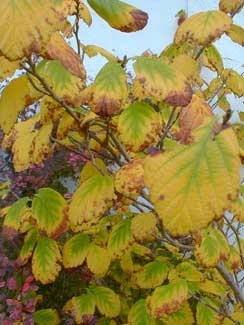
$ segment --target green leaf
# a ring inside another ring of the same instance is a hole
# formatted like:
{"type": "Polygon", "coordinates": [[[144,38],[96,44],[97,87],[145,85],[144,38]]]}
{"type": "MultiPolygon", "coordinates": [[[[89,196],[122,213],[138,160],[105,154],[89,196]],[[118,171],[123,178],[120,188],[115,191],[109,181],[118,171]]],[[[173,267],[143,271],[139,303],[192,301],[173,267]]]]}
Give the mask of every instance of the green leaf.
{"type": "Polygon", "coordinates": [[[175,106],[186,106],[190,102],[192,95],[192,89],[185,76],[175,69],[166,63],[165,63],[163,59],[159,59],[154,57],[137,57],[136,61],[133,65],[136,75],[136,77],[133,83],[133,92],[134,96],[140,100],[143,100],[149,97],[155,103],[162,101],[164,101],[170,105],[175,106]]]}
{"type": "Polygon", "coordinates": [[[145,299],[141,299],[137,301],[131,308],[128,315],[128,323],[132,325],[156,325],[156,321],[151,318],[147,311],[145,299]]]}
{"type": "Polygon", "coordinates": [[[85,234],[80,233],[71,237],[65,244],[63,248],[63,263],[65,268],[71,268],[76,267],[83,264],[84,261],[87,255],[89,246],[90,244],[89,236],[85,234]]]}
{"type": "Polygon", "coordinates": [[[38,229],[32,228],[26,235],[24,239],[24,243],[20,251],[19,256],[18,258],[21,264],[25,264],[31,256],[35,247],[38,237],[39,234],[37,230],[38,229]]]}
{"type": "Polygon", "coordinates": [[[132,244],[134,240],[133,239],[131,227],[131,220],[127,219],[128,220],[124,220],[120,221],[117,225],[115,225],[110,235],[108,242],[108,249],[112,256],[114,257],[123,255],[126,250],[132,244]]]}
{"type": "Polygon", "coordinates": [[[214,45],[210,45],[204,49],[203,52],[202,57],[203,61],[203,65],[214,71],[217,71],[220,75],[223,69],[223,63],[222,58],[216,47],[214,45]]]}
{"type": "Polygon", "coordinates": [[[97,287],[92,290],[92,292],[95,296],[96,302],[96,304],[100,313],[106,316],[106,317],[113,318],[118,316],[120,312],[120,300],[118,295],[114,293],[111,289],[104,287],[97,287]]]}
{"type": "Polygon", "coordinates": [[[126,32],[132,32],[140,30],[144,28],[147,23],[148,17],[147,13],[144,12],[126,3],[122,2],[118,0],[88,0],[89,5],[96,11],[98,15],[102,17],[110,26],[121,31],[126,32]]]}
{"type": "Polygon", "coordinates": [[[61,264],[62,259],[57,242],[54,240],[46,237],[42,237],[38,242],[33,255],[32,262],[32,271],[37,281],[38,279],[41,283],[46,284],[54,281],[58,274],[61,269],[60,262],[61,264]]]}
{"type": "Polygon", "coordinates": [[[217,134],[214,134],[215,120],[211,118],[206,120],[205,124],[195,131],[194,136],[195,142],[189,146],[178,145],[168,152],[162,153],[146,158],[144,165],[145,172],[144,176],[145,184],[150,193],[150,198],[154,205],[156,210],[166,229],[174,236],[185,235],[192,231],[206,227],[213,219],[221,217],[225,209],[229,207],[231,199],[235,199],[240,187],[240,170],[239,147],[235,134],[230,126],[217,134]]]}
{"type": "Polygon", "coordinates": [[[186,303],[188,302],[184,303],[181,309],[176,312],[171,314],[163,319],[163,324],[168,325],[193,325],[193,324],[195,325],[195,322],[193,314],[191,309],[188,303],[186,303]]]}
{"type": "Polygon", "coordinates": [[[60,324],[60,319],[58,314],[56,310],[52,309],[43,309],[36,311],[34,314],[34,318],[35,324],[40,325],[56,325],[60,324]]]}
{"type": "MultiPolygon", "coordinates": [[[[221,316],[214,311],[206,305],[199,302],[197,305],[197,310],[196,314],[197,324],[204,325],[216,325],[220,324],[221,316]]],[[[208,303],[212,306],[218,309],[220,308],[210,299],[206,297],[204,297],[204,301],[208,303]]]]}
{"type": "Polygon", "coordinates": [[[75,319],[76,323],[79,324],[83,323],[83,316],[90,316],[94,315],[95,311],[95,305],[96,301],[95,296],[91,293],[87,293],[89,294],[85,294],[78,297],[74,297],[67,303],[68,305],[70,301],[72,315],[75,319]]]}
{"type": "Polygon", "coordinates": [[[137,102],[124,109],[122,113],[120,114],[118,124],[118,129],[122,143],[126,146],[127,150],[135,152],[141,151],[147,147],[154,142],[158,140],[162,130],[162,126],[160,114],[156,112],[151,106],[145,103],[141,102],[137,102]]]}
{"type": "Polygon", "coordinates": [[[92,273],[93,273],[98,277],[103,277],[109,269],[110,263],[111,258],[109,253],[105,248],[97,246],[93,242],[88,249],[87,259],[87,263],[88,267],[92,273]]]}

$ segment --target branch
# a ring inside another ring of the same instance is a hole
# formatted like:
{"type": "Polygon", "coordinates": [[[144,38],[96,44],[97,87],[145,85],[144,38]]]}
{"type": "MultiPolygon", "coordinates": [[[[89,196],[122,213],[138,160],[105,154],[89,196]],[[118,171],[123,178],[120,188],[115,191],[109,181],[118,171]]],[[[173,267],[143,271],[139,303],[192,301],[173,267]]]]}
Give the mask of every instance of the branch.
{"type": "Polygon", "coordinates": [[[131,161],[131,158],[130,157],[122,145],[119,140],[112,131],[111,133],[110,131],[110,134],[111,138],[118,149],[127,162],[131,161]]]}
{"type": "Polygon", "coordinates": [[[178,118],[178,116],[173,120],[176,109],[176,107],[174,107],[171,112],[169,119],[167,123],[163,134],[160,140],[159,145],[160,149],[163,149],[164,141],[168,134],[168,133],[173,125],[176,121],[178,118]]]}
{"type": "Polygon", "coordinates": [[[79,57],[81,53],[80,48],[79,31],[79,10],[80,5],[79,0],[75,0],[76,10],[75,16],[76,16],[75,20],[75,24],[73,30],[75,37],[77,45],[77,52],[79,55],[79,57]]]}

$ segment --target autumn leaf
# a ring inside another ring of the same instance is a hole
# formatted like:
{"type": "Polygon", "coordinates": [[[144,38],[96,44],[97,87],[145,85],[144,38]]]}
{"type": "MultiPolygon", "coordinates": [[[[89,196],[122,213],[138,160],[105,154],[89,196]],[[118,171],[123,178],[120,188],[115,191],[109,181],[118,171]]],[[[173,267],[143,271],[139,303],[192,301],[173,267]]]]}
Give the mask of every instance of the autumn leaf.
{"type": "Polygon", "coordinates": [[[90,241],[88,235],[82,233],[78,233],[80,234],[73,235],[69,240],[65,242],[65,244],[63,248],[63,263],[65,268],[71,268],[76,267],[83,264],[84,261],[87,255],[89,246],[90,246],[90,241]]]}
{"type": "MultiPolygon", "coordinates": [[[[222,317],[206,305],[199,302],[197,305],[196,317],[197,319],[198,324],[205,325],[216,325],[221,324],[221,319],[222,317]]],[[[210,298],[205,298],[204,296],[204,301],[208,303],[215,308],[219,308],[218,307],[210,298]]]]}
{"type": "Polygon", "coordinates": [[[96,45],[83,45],[82,48],[85,53],[91,58],[98,55],[99,54],[101,55],[109,61],[112,61],[117,62],[118,60],[113,54],[103,48],[96,45]]]}
{"type": "Polygon", "coordinates": [[[136,102],[123,110],[119,117],[118,125],[118,129],[120,136],[120,138],[125,145],[127,150],[135,152],[141,151],[157,140],[158,140],[161,133],[162,127],[160,116],[151,106],[145,103],[141,102],[136,102]]]}
{"type": "Polygon", "coordinates": [[[4,81],[7,78],[12,76],[15,71],[18,67],[19,62],[17,61],[10,61],[6,58],[4,56],[0,56],[0,82],[4,81]]]}
{"type": "Polygon", "coordinates": [[[66,213],[67,205],[65,200],[61,194],[54,190],[50,188],[41,188],[35,195],[32,204],[32,210],[33,216],[37,223],[38,228],[42,231],[46,232],[48,236],[55,238],[61,234],[66,230],[67,226],[67,218],[66,213]]]}
{"type": "Polygon", "coordinates": [[[235,71],[234,70],[226,69],[225,69],[222,74],[222,78],[225,82],[227,87],[236,95],[241,98],[244,94],[244,77],[235,71]]]}
{"type": "Polygon", "coordinates": [[[145,173],[144,176],[145,184],[148,188],[150,192],[150,197],[155,206],[155,208],[166,229],[174,236],[184,235],[207,226],[213,219],[221,217],[224,210],[229,207],[231,199],[235,199],[239,190],[240,175],[239,174],[240,163],[239,156],[239,148],[236,137],[233,131],[230,127],[225,129],[215,136],[213,130],[215,123],[215,119],[210,119],[194,133],[196,143],[186,146],[179,145],[167,152],[159,154],[146,158],[144,166],[145,173]]]}
{"type": "Polygon", "coordinates": [[[128,315],[128,324],[133,325],[156,325],[156,321],[150,317],[150,316],[146,308],[146,303],[145,299],[141,299],[137,301],[131,308],[128,315]]]}
{"type": "Polygon", "coordinates": [[[61,264],[62,259],[57,242],[54,240],[46,237],[42,237],[38,242],[33,255],[32,262],[32,271],[36,280],[39,280],[43,284],[47,284],[54,281],[58,274],[61,269],[60,262],[61,264]]]}
{"type": "Polygon", "coordinates": [[[189,305],[189,303],[185,302],[187,303],[184,303],[181,309],[174,313],[173,313],[166,317],[162,319],[164,323],[164,324],[171,325],[176,325],[174,324],[181,325],[191,325],[195,324],[193,313],[189,305]]]}
{"type": "Polygon", "coordinates": [[[37,325],[56,325],[60,324],[60,319],[58,313],[55,309],[42,309],[34,312],[34,320],[37,325]]]}
{"type": "Polygon", "coordinates": [[[226,33],[231,39],[232,41],[241,45],[244,46],[244,29],[240,26],[233,24],[232,23],[231,27],[226,33]]]}
{"type": "Polygon", "coordinates": [[[25,235],[23,247],[22,245],[19,255],[18,260],[21,264],[22,265],[26,263],[31,256],[35,247],[38,237],[39,234],[37,229],[34,228],[30,229],[28,233],[25,235]]]}
{"type": "Polygon", "coordinates": [[[78,3],[78,7],[77,9],[77,4],[75,0],[72,0],[72,2],[69,10],[69,14],[72,15],[76,15],[78,9],[78,17],[81,19],[89,26],[92,24],[92,17],[90,12],[88,8],[84,2],[80,0],[78,3]]]}
{"type": "Polygon", "coordinates": [[[153,233],[157,234],[157,229],[156,225],[157,221],[155,216],[153,213],[149,212],[147,213],[142,213],[135,215],[135,216],[132,220],[131,228],[132,230],[133,236],[134,236],[136,240],[141,240],[150,239],[153,234],[153,233]]]}
{"type": "MultiPolygon", "coordinates": [[[[36,134],[32,142],[29,154],[30,154],[30,160],[33,164],[40,165],[45,159],[51,155],[52,151],[52,146],[50,138],[52,133],[53,125],[51,122],[47,122],[49,123],[44,124],[41,128],[36,131],[36,134]]],[[[32,139],[32,134],[31,137],[32,139]]]]}
{"type": "Polygon", "coordinates": [[[92,273],[93,273],[98,277],[102,277],[105,275],[109,268],[110,264],[110,260],[111,260],[109,252],[104,248],[96,245],[93,242],[88,249],[87,259],[87,263],[88,267],[92,273]]]}
{"type": "Polygon", "coordinates": [[[134,96],[140,100],[143,100],[149,97],[152,101],[156,103],[162,101],[164,101],[170,105],[175,106],[183,106],[187,105],[190,101],[192,96],[192,90],[185,76],[171,66],[164,62],[164,60],[153,57],[137,57],[136,61],[133,65],[136,75],[133,84],[133,92],[134,96]]]}
{"type": "Polygon", "coordinates": [[[218,73],[220,75],[223,69],[223,61],[221,56],[219,52],[216,47],[212,44],[208,46],[203,50],[202,58],[203,62],[203,65],[209,68],[210,70],[219,72],[218,73]]]}
{"type": "Polygon", "coordinates": [[[175,42],[178,46],[187,40],[191,39],[200,45],[206,45],[213,41],[217,40],[224,32],[228,31],[232,23],[232,19],[223,12],[216,10],[210,11],[202,12],[195,14],[184,21],[178,28],[175,35],[175,42]]]}
{"type": "Polygon", "coordinates": [[[114,291],[109,288],[104,287],[100,286],[101,287],[95,287],[92,291],[95,297],[96,304],[100,313],[106,316],[106,317],[113,318],[118,316],[120,312],[120,300],[118,295],[114,293],[114,291]]]}
{"type": "Polygon", "coordinates": [[[191,85],[194,85],[194,83],[198,83],[200,84],[202,83],[199,75],[200,72],[199,67],[199,63],[191,57],[185,54],[181,54],[181,55],[176,56],[171,64],[170,64],[173,68],[181,73],[190,81],[191,85]]]}
{"type": "Polygon", "coordinates": [[[96,0],[88,0],[89,5],[96,11],[98,15],[102,17],[110,26],[123,32],[134,32],[143,29],[147,23],[148,19],[148,14],[128,4],[118,0],[102,0],[104,1],[96,0]]]}
{"type": "Polygon", "coordinates": [[[241,0],[220,0],[219,5],[220,10],[221,10],[226,13],[230,13],[231,15],[240,11],[241,10],[241,6],[243,3],[243,1],[241,0]]]}
{"type": "MultiPolygon", "coordinates": [[[[80,180],[80,184],[81,184],[90,178],[96,175],[100,175],[101,174],[98,169],[94,166],[92,162],[87,162],[83,168],[82,169],[79,180],[80,180]]],[[[105,175],[107,174],[107,170],[106,166],[102,160],[98,158],[95,158],[95,162],[97,166],[102,169],[105,175]]]]}
{"type": "MultiPolygon", "coordinates": [[[[77,297],[74,297],[69,301],[65,304],[68,306],[70,305],[71,312],[77,323],[78,324],[82,324],[84,319],[85,314],[87,316],[92,316],[95,312],[95,303],[96,305],[95,297],[92,293],[88,293],[77,297]]],[[[67,306],[66,308],[63,309],[67,309],[67,306]]]]}

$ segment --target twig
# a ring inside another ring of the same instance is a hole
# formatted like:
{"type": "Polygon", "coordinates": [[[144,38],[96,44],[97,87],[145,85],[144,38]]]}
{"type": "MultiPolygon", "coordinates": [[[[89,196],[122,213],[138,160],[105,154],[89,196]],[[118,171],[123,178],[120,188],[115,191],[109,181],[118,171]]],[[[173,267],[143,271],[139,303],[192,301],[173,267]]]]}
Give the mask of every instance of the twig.
{"type": "Polygon", "coordinates": [[[111,133],[110,131],[110,134],[111,138],[118,149],[127,162],[131,161],[131,158],[130,157],[122,145],[119,140],[112,131],[111,133]]]}
{"type": "Polygon", "coordinates": [[[164,133],[163,134],[160,140],[159,145],[160,149],[163,149],[164,141],[168,134],[168,133],[173,125],[176,121],[178,117],[178,116],[173,120],[176,109],[176,107],[174,107],[171,112],[169,119],[165,127],[164,133]]]}
{"type": "Polygon", "coordinates": [[[75,20],[75,24],[73,30],[75,37],[77,45],[77,52],[79,55],[79,57],[81,52],[80,49],[79,30],[79,10],[80,5],[79,0],[75,0],[76,8],[75,7],[76,11],[75,16],[76,16],[75,20]]]}
{"type": "Polygon", "coordinates": [[[65,144],[61,141],[51,136],[50,139],[54,142],[62,146],[67,149],[67,150],[75,153],[79,155],[83,158],[89,161],[90,160],[88,156],[85,155],[78,150],[72,148],[65,144]]]}

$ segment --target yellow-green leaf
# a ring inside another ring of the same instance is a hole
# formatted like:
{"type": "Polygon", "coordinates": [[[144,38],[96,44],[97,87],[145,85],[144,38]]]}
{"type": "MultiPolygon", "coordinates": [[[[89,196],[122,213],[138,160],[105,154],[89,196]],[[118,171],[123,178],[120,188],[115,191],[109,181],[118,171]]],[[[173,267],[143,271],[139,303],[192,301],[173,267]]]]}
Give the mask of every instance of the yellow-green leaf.
{"type": "Polygon", "coordinates": [[[68,12],[65,9],[65,0],[54,1],[46,0],[41,1],[37,0],[20,0],[16,1],[2,0],[0,4],[0,11],[2,14],[0,24],[0,52],[2,53],[11,60],[15,60],[26,56],[30,56],[32,52],[38,53],[41,49],[48,41],[52,33],[60,29],[65,20],[65,18],[68,12]]]}
{"type": "Polygon", "coordinates": [[[244,29],[240,26],[233,24],[232,23],[230,30],[226,32],[227,34],[232,40],[233,41],[243,46],[244,46],[244,29]]]}
{"type": "Polygon", "coordinates": [[[236,95],[241,98],[244,94],[244,77],[235,71],[234,70],[226,69],[225,69],[222,74],[222,78],[223,78],[225,82],[227,87],[236,95]]]}
{"type": "Polygon", "coordinates": [[[88,45],[86,46],[82,46],[82,48],[85,52],[90,58],[98,55],[99,54],[101,55],[108,60],[111,61],[117,62],[118,60],[113,54],[103,48],[96,45],[88,45]]]}
{"type": "Polygon", "coordinates": [[[128,315],[128,324],[133,325],[156,325],[156,321],[151,318],[146,308],[146,303],[145,299],[141,299],[137,301],[131,308],[128,315]]]}
{"type": "Polygon", "coordinates": [[[73,297],[67,304],[70,302],[72,315],[73,315],[77,324],[82,324],[84,320],[83,316],[92,316],[95,312],[95,302],[96,304],[95,296],[91,293],[87,293],[89,294],[85,294],[78,297],[73,297]]]}
{"type": "Polygon", "coordinates": [[[126,146],[127,150],[135,152],[141,151],[157,140],[158,140],[162,129],[162,125],[160,115],[149,105],[145,103],[141,102],[136,102],[128,107],[120,114],[118,124],[118,130],[120,134],[120,137],[125,146],[126,146]]]}
{"type": "MultiPolygon", "coordinates": [[[[85,164],[85,165],[82,169],[80,176],[80,185],[88,179],[96,175],[100,175],[101,174],[98,169],[94,166],[92,162],[89,162],[85,164]]],[[[105,175],[107,174],[107,170],[106,166],[102,160],[98,158],[95,158],[95,162],[98,167],[103,171],[105,175]]]]}
{"type": "Polygon", "coordinates": [[[60,324],[61,321],[57,312],[55,309],[43,309],[36,311],[34,314],[34,318],[35,324],[40,325],[56,325],[60,324]]]}
{"type": "Polygon", "coordinates": [[[63,263],[65,268],[71,268],[76,267],[83,264],[84,261],[87,255],[89,246],[90,246],[90,241],[88,235],[80,233],[71,237],[65,244],[63,248],[63,263]]]}
{"type": "Polygon", "coordinates": [[[132,220],[131,228],[132,230],[133,235],[137,241],[138,240],[150,239],[153,234],[157,232],[157,226],[156,228],[157,221],[155,216],[153,213],[147,212],[149,213],[141,213],[136,215],[132,220]]]}
{"type": "Polygon", "coordinates": [[[220,75],[223,69],[223,63],[222,58],[219,52],[215,46],[214,45],[210,45],[204,49],[202,55],[202,60],[203,65],[207,67],[213,71],[217,71],[220,75]]]}
{"type": "Polygon", "coordinates": [[[25,236],[23,245],[21,248],[18,259],[19,260],[21,264],[25,264],[31,256],[33,252],[36,242],[38,238],[39,233],[38,233],[37,229],[33,228],[29,230],[29,231],[25,236]]]}
{"type": "Polygon", "coordinates": [[[151,316],[157,319],[161,318],[178,311],[187,299],[188,292],[188,288],[187,284],[185,280],[179,280],[179,281],[162,286],[155,289],[152,295],[147,298],[146,301],[147,307],[151,316]]]}
{"type": "Polygon", "coordinates": [[[126,32],[132,32],[140,30],[144,28],[147,23],[148,19],[148,14],[140,10],[135,7],[121,1],[117,0],[88,0],[89,5],[96,11],[98,15],[102,17],[110,26],[121,31],[126,32]]]}
{"type": "Polygon", "coordinates": [[[172,67],[176,70],[183,74],[191,83],[192,85],[196,82],[201,83],[201,80],[199,76],[200,71],[199,68],[199,63],[191,57],[185,54],[181,54],[181,55],[176,56],[171,64],[172,67]]]}
{"type": "Polygon", "coordinates": [[[218,230],[216,229],[209,228],[205,230],[204,231],[202,237],[201,244],[196,246],[195,255],[198,260],[202,264],[206,267],[212,267],[217,266],[218,263],[223,259],[228,259],[230,253],[230,249],[227,241],[223,234],[218,230]]]}
{"type": "MultiPolygon", "coordinates": [[[[200,303],[197,304],[197,309],[196,314],[197,324],[202,325],[220,325],[221,323],[221,316],[204,304],[200,303]]],[[[208,303],[215,308],[219,308],[213,301],[208,298],[204,297],[204,301],[208,303]]]]}
{"type": "Polygon", "coordinates": [[[240,185],[240,170],[239,147],[237,140],[232,128],[228,127],[216,135],[213,132],[215,124],[215,119],[211,119],[195,132],[195,143],[187,146],[180,145],[167,152],[159,154],[146,158],[144,166],[145,172],[144,176],[145,184],[150,192],[150,197],[160,218],[163,222],[166,229],[174,236],[184,235],[207,226],[213,219],[221,217],[225,209],[229,207],[231,199],[235,199],[237,195],[240,185]]]}
{"type": "Polygon", "coordinates": [[[54,240],[46,237],[42,237],[38,242],[33,255],[32,262],[32,270],[34,277],[42,283],[42,284],[46,284],[54,281],[58,274],[61,269],[60,262],[61,264],[62,259],[57,242],[54,240]]]}
{"type": "Polygon", "coordinates": [[[87,263],[88,267],[92,273],[94,273],[97,277],[101,277],[105,275],[109,268],[111,258],[109,253],[105,248],[98,246],[93,243],[89,246],[87,257],[87,263]]]}
{"type": "Polygon", "coordinates": [[[124,105],[127,98],[128,91],[125,71],[120,64],[112,61],[109,61],[100,71],[96,77],[89,94],[90,98],[88,101],[93,111],[97,114],[102,115],[109,116],[114,114],[121,110],[122,106],[124,105]]]}
{"type": "Polygon", "coordinates": [[[73,195],[69,210],[69,217],[71,224],[72,229],[76,232],[83,229],[83,223],[94,223],[104,214],[108,207],[108,204],[115,198],[113,182],[112,178],[108,176],[97,175],[90,178],[83,182],[73,195]]]}
{"type": "Polygon", "coordinates": [[[232,19],[223,12],[216,10],[212,11],[208,11],[202,12],[195,14],[184,21],[178,28],[175,35],[175,42],[177,45],[181,44],[187,40],[191,39],[200,45],[206,45],[211,42],[219,38],[224,32],[228,31],[232,23],[232,19]]]}
{"type": "Polygon", "coordinates": [[[236,13],[241,10],[241,4],[243,4],[243,1],[241,0],[220,0],[219,5],[220,10],[221,10],[226,13],[230,13],[231,14],[236,13]]]}
{"type": "Polygon", "coordinates": [[[141,271],[138,272],[136,276],[136,281],[140,288],[151,289],[149,288],[154,288],[163,284],[163,283],[167,277],[169,269],[167,263],[162,259],[158,258],[153,261],[145,265],[144,266],[141,271]]]}
{"type": "Polygon", "coordinates": [[[131,220],[127,219],[128,220],[124,220],[120,221],[117,225],[115,225],[110,235],[108,242],[108,249],[111,254],[111,256],[119,256],[123,255],[126,249],[132,244],[134,240],[133,239],[131,227],[131,220]]]}
{"type": "Polygon", "coordinates": [[[50,188],[41,188],[35,195],[32,204],[32,210],[33,216],[36,220],[38,228],[42,231],[46,232],[48,236],[52,237],[56,237],[63,233],[66,229],[67,225],[67,218],[65,210],[67,206],[66,202],[62,195],[56,191],[50,188]]]}
{"type": "Polygon", "coordinates": [[[188,303],[186,302],[187,303],[183,304],[182,308],[176,312],[171,314],[168,316],[162,319],[163,320],[163,324],[168,325],[191,325],[195,324],[193,313],[188,303]]]}
{"type": "Polygon", "coordinates": [[[100,313],[106,316],[106,317],[113,318],[118,316],[120,312],[120,300],[118,295],[114,293],[111,289],[104,287],[100,286],[102,287],[97,287],[92,290],[92,292],[95,296],[96,304],[100,313]]]}
{"type": "Polygon", "coordinates": [[[153,102],[164,101],[173,106],[183,106],[187,105],[190,101],[192,96],[192,89],[185,76],[171,66],[164,62],[164,60],[153,57],[137,57],[136,61],[133,66],[136,74],[136,77],[133,83],[133,92],[134,96],[142,100],[150,97],[153,102]]]}

